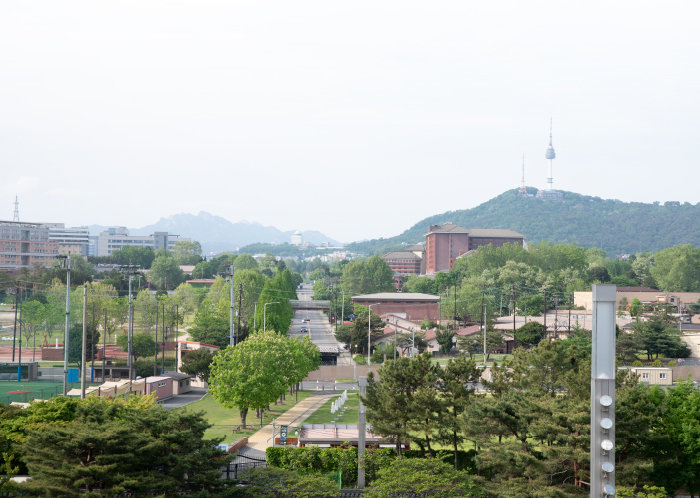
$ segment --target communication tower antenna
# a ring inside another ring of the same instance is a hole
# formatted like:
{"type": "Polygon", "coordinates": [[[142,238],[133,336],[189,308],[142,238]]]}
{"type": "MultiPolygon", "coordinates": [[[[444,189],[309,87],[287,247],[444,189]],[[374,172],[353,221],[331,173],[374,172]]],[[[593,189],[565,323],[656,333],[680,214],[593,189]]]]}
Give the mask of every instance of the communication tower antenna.
{"type": "Polygon", "coordinates": [[[17,194],[15,200],[14,205],[13,222],[19,222],[19,204],[17,194]]]}
{"type": "Polygon", "coordinates": [[[553,190],[553,160],[556,156],[555,151],[552,144],[552,118],[550,118],[550,125],[549,144],[546,150],[545,157],[548,161],[549,169],[549,174],[547,180],[548,190],[553,190]]]}
{"type": "Polygon", "coordinates": [[[527,194],[527,192],[525,184],[525,156],[523,152],[522,161],[522,177],[521,186],[519,192],[522,196],[523,195],[527,194]]]}

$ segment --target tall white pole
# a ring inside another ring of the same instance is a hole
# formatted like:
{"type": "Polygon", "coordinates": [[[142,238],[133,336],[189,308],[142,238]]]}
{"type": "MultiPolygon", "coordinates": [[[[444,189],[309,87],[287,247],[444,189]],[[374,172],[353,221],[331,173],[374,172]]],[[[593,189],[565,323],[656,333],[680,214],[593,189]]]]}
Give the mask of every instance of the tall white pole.
{"type": "Polygon", "coordinates": [[[591,375],[590,460],[590,496],[593,498],[615,496],[615,380],[616,376],[615,355],[615,317],[616,285],[593,285],[593,303],[592,352],[591,375]]]}
{"type": "Polygon", "coordinates": [[[63,396],[67,395],[68,361],[69,363],[69,327],[70,305],[70,280],[71,264],[70,253],[69,253],[66,260],[67,266],[66,289],[66,301],[65,324],[64,353],[64,371],[63,392],[63,396]]]}

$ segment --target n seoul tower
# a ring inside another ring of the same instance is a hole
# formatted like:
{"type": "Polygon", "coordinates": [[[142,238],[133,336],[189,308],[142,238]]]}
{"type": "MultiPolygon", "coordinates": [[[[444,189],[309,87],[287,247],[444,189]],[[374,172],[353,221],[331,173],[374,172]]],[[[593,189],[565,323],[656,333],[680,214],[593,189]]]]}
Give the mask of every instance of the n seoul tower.
{"type": "Polygon", "coordinates": [[[545,157],[548,161],[549,165],[549,175],[547,179],[548,188],[549,192],[553,190],[553,166],[552,162],[556,156],[555,151],[552,144],[552,120],[550,117],[550,125],[549,144],[546,150],[545,157]]]}

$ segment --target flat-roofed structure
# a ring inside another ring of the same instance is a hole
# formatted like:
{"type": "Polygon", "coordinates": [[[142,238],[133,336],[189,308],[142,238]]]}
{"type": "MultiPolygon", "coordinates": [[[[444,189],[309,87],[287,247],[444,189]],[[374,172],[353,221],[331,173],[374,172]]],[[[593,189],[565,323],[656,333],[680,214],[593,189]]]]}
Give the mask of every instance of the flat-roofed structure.
{"type": "Polygon", "coordinates": [[[403,313],[410,321],[421,321],[425,319],[434,320],[439,320],[439,308],[440,296],[420,293],[386,293],[380,293],[352,296],[352,303],[364,306],[372,306],[371,311],[379,316],[391,313],[403,313]]]}
{"type": "Polygon", "coordinates": [[[0,269],[12,270],[37,265],[45,267],[49,267],[59,253],[57,242],[50,240],[50,229],[48,225],[40,223],[17,222],[11,221],[0,221],[0,269]]]}
{"type": "MultiPolygon", "coordinates": [[[[352,424],[302,424],[300,433],[298,439],[298,447],[304,447],[308,445],[323,447],[333,447],[344,446],[348,444],[357,447],[359,440],[359,430],[358,425],[352,424]]],[[[396,447],[396,444],[390,439],[374,433],[371,426],[367,424],[365,434],[365,442],[368,447],[396,447]]],[[[409,443],[402,443],[403,449],[410,449],[409,443]]]]}

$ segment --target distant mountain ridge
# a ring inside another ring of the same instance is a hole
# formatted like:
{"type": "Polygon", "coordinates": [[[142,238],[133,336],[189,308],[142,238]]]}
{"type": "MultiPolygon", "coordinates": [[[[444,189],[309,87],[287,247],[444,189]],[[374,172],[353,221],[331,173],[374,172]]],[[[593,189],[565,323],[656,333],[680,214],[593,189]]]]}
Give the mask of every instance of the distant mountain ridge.
{"type": "MultiPolygon", "coordinates": [[[[369,254],[380,253],[408,244],[424,241],[429,226],[451,222],[466,228],[500,228],[514,230],[524,235],[526,243],[545,241],[560,244],[572,243],[584,247],[599,247],[609,256],[647,251],[653,252],[679,244],[689,243],[700,247],[700,203],[693,204],[676,202],[656,203],[625,202],[588,196],[570,192],[563,192],[563,201],[545,201],[532,196],[521,196],[517,188],[506,192],[474,208],[447,212],[426,218],[396,237],[352,243],[347,246],[347,250],[369,254]]],[[[528,188],[528,194],[536,194],[536,189],[528,188]]]]}
{"type": "MultiPolygon", "coordinates": [[[[198,241],[202,246],[204,254],[212,252],[233,251],[242,246],[255,243],[270,243],[277,244],[288,243],[295,230],[282,231],[274,227],[244,221],[233,223],[224,218],[202,211],[196,215],[187,213],[182,213],[162,218],[153,224],[138,228],[129,228],[129,235],[149,235],[156,231],[165,231],[198,241]]],[[[312,244],[328,243],[332,245],[340,244],[318,231],[302,231],[303,240],[312,244]]],[[[95,235],[108,228],[100,225],[89,226],[91,234],[95,235]]]]}

